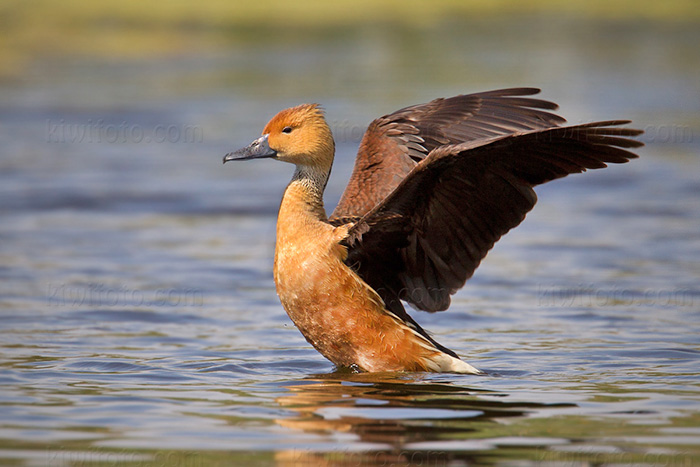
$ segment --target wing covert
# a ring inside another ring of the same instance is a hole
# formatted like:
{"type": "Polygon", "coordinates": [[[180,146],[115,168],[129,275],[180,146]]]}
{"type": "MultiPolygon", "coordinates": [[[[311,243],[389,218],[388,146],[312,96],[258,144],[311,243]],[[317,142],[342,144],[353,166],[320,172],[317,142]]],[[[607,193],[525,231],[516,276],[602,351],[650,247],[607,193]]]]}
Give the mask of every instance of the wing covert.
{"type": "Polygon", "coordinates": [[[531,130],[557,126],[565,122],[563,118],[550,112],[559,108],[554,103],[525,96],[537,94],[541,90],[534,88],[514,88],[436,99],[427,103],[407,107],[374,120],[369,126],[361,142],[351,177],[339,203],[330,217],[331,221],[341,218],[364,215],[378,204],[396,188],[411,170],[432,151],[438,147],[531,130]]]}

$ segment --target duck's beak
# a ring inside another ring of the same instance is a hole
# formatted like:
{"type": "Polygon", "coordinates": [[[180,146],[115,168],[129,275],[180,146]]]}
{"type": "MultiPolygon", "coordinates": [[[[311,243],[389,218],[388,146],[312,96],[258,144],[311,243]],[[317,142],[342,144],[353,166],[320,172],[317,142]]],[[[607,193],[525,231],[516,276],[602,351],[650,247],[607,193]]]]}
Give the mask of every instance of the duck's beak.
{"type": "Polygon", "coordinates": [[[274,157],[277,155],[276,151],[271,149],[268,142],[268,135],[266,134],[252,142],[249,146],[227,154],[223,157],[223,163],[236,160],[243,160],[274,157]]]}

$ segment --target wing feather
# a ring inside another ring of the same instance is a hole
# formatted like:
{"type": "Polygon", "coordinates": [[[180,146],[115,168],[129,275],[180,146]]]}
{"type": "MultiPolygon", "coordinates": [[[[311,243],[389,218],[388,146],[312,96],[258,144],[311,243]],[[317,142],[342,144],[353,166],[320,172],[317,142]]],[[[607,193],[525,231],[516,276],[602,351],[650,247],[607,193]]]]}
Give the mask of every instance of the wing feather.
{"type": "Polygon", "coordinates": [[[437,99],[424,104],[410,106],[374,120],[369,126],[361,142],[352,175],[338,205],[330,217],[331,223],[341,218],[364,215],[386,198],[417,165],[432,151],[442,146],[457,144],[519,132],[556,126],[566,122],[563,118],[548,111],[559,108],[556,104],[548,101],[526,97],[539,93],[539,88],[513,88],[437,99]]]}
{"type": "Polygon", "coordinates": [[[606,167],[608,163],[623,163],[638,156],[627,150],[643,144],[630,138],[641,134],[639,130],[618,127],[628,121],[607,121],[567,127],[550,127],[438,147],[412,169],[388,196],[355,222],[345,243],[348,248],[348,263],[374,288],[386,297],[401,299],[424,311],[446,310],[450,303],[450,295],[461,288],[499,238],[521,222],[537,201],[533,186],[586,170],[606,167]]]}

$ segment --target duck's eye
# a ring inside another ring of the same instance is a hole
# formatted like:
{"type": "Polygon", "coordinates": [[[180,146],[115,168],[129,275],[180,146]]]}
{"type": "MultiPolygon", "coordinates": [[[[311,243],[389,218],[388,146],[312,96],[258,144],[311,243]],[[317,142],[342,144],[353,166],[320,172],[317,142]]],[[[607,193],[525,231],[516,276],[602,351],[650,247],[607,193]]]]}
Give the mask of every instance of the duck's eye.
{"type": "Polygon", "coordinates": [[[292,127],[288,126],[287,126],[283,128],[282,132],[286,134],[290,134],[292,131],[292,127]]]}

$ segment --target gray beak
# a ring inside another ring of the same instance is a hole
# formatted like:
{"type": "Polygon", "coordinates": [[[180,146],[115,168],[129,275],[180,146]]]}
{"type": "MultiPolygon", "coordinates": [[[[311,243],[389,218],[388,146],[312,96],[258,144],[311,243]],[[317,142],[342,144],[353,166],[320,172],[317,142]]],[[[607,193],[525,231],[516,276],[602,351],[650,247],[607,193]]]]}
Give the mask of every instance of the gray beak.
{"type": "Polygon", "coordinates": [[[266,134],[254,141],[248,146],[225,155],[223,159],[223,163],[230,161],[255,159],[260,158],[270,158],[274,157],[278,154],[268,146],[268,135],[266,134]]]}

